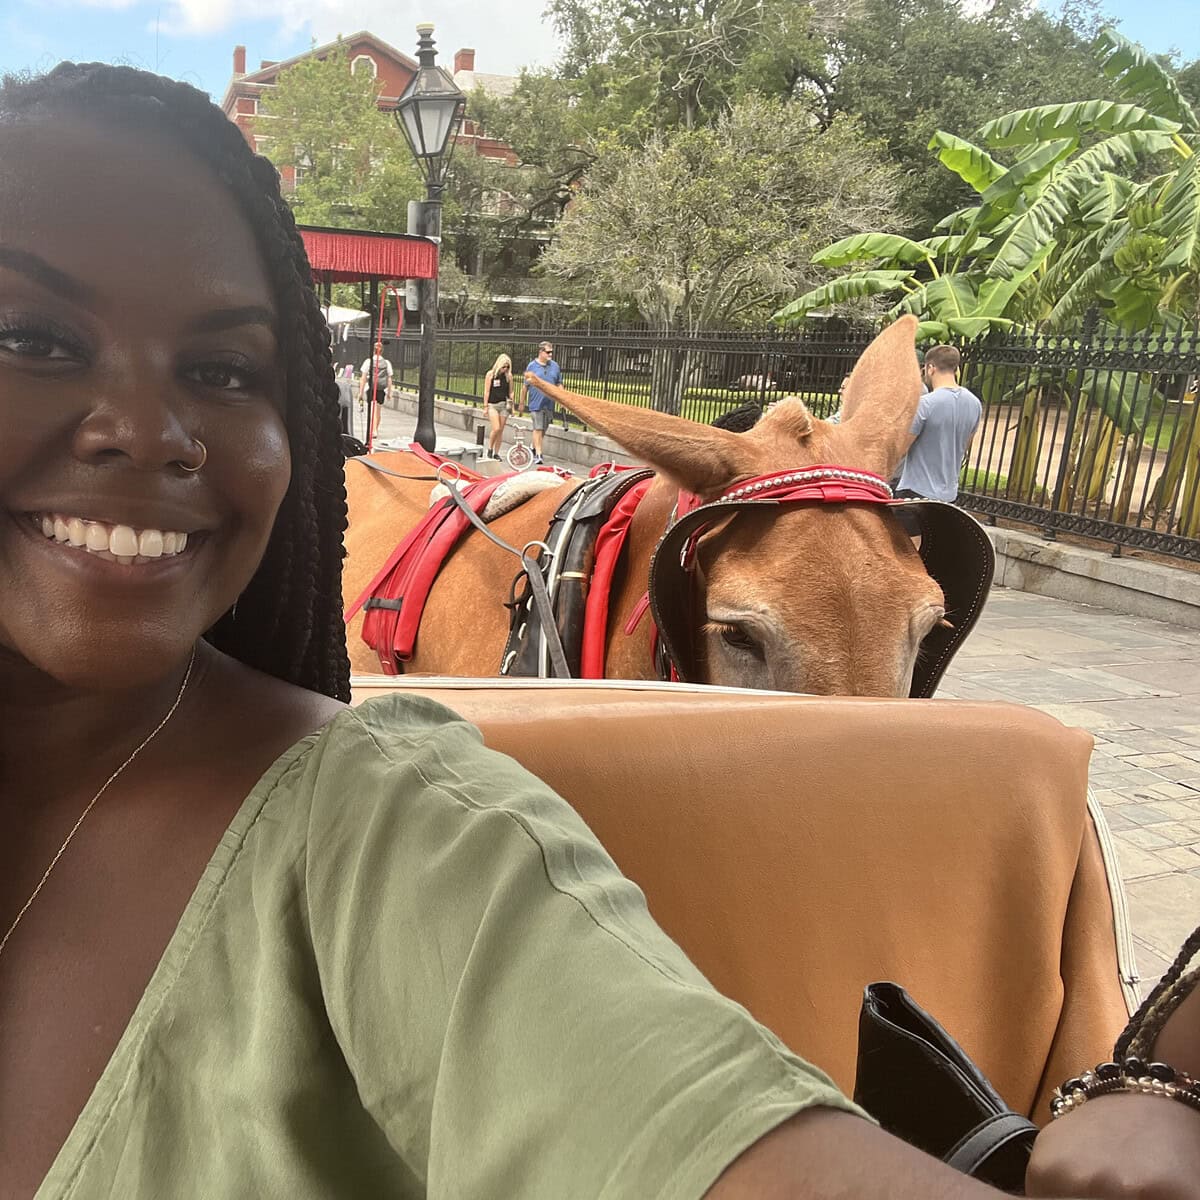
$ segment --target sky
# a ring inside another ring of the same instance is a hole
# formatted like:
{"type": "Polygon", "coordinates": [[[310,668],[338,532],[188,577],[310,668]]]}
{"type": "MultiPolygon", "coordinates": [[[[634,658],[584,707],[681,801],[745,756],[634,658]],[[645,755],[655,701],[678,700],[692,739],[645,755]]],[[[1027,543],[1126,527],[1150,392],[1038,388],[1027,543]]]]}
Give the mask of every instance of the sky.
{"type": "MultiPolygon", "coordinates": [[[[283,60],[341,35],[368,29],[410,55],[415,51],[415,25],[422,20],[434,21],[441,59],[449,63],[458,47],[475,47],[477,71],[505,74],[516,73],[521,66],[552,66],[557,50],[554,31],[542,18],[545,0],[327,0],[0,0],[0,71],[43,70],[62,60],[123,62],[187,80],[220,100],[231,77],[233,46],[245,44],[251,70],[263,59],[283,60]]],[[[1186,60],[1200,57],[1200,0],[1105,0],[1104,7],[1125,34],[1155,52],[1178,49],[1186,60]]],[[[1057,0],[1042,0],[1051,9],[1057,0]]]]}

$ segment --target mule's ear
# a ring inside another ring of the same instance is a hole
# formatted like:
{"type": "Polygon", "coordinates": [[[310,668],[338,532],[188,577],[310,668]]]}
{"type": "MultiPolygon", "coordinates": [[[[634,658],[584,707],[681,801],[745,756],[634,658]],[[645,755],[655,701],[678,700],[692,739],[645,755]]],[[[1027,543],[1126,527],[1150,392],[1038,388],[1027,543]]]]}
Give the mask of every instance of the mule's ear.
{"type": "Polygon", "coordinates": [[[532,373],[527,373],[526,381],[590,425],[619,443],[623,448],[652,466],[684,489],[706,498],[718,493],[740,476],[753,471],[752,454],[741,435],[657,411],[581,395],[547,383],[532,373]]]}
{"type": "Polygon", "coordinates": [[[778,432],[802,442],[811,437],[814,427],[814,419],[807,407],[799,397],[786,396],[768,410],[750,432],[757,434],[760,440],[764,431],[778,432]]]}
{"type": "Polygon", "coordinates": [[[853,461],[846,464],[860,466],[890,478],[904,457],[921,392],[920,373],[916,356],[915,337],[918,324],[916,317],[905,315],[883,330],[863,353],[846,384],[839,437],[846,453],[853,456],[853,461]]]}

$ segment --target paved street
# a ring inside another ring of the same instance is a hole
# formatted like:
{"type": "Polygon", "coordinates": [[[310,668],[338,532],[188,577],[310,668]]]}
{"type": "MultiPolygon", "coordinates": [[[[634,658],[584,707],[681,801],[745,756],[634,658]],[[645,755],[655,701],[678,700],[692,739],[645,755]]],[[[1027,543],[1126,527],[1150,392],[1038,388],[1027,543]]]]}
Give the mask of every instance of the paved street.
{"type": "MultiPolygon", "coordinates": [[[[1200,921],[1200,632],[997,587],[977,627],[946,675],[938,696],[1027,703],[1093,733],[1097,741],[1089,777],[1113,831],[1126,884],[1144,989],[1165,970],[1181,943],[1200,921]]],[[[412,418],[389,411],[384,414],[381,435],[405,439],[411,436],[412,418]]],[[[463,431],[439,430],[439,444],[462,445],[467,437],[463,431]]]]}
{"type": "Polygon", "coordinates": [[[1097,739],[1089,778],[1114,833],[1129,899],[1143,988],[1163,973],[1182,941],[1200,921],[1200,631],[1004,589],[995,589],[983,617],[947,674],[940,696],[1031,704],[1069,724],[1089,729],[1097,739]]]}

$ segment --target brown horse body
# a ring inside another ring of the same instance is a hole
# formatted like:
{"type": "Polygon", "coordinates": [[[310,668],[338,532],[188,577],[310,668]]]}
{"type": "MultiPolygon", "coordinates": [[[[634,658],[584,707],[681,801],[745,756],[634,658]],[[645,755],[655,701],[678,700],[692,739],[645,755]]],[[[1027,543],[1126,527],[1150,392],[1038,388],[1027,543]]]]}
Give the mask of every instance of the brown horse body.
{"type": "MultiPolygon", "coordinates": [[[[943,597],[898,521],[875,505],[804,504],[742,513],[717,523],[699,542],[694,584],[704,627],[692,631],[705,682],[830,694],[906,696],[921,641],[944,616],[943,597]]],[[[555,400],[656,468],[659,473],[638,509],[612,586],[605,675],[610,678],[655,678],[648,618],[628,637],[624,626],[647,589],[650,560],[682,489],[709,501],[745,478],[819,464],[864,470],[890,477],[905,452],[920,390],[914,347],[915,321],[903,319],[878,336],[851,375],[841,424],[814,420],[799,400],[784,400],[748,433],[736,434],[646,410],[601,401],[545,386],[555,400]]],[[[473,533],[451,554],[432,588],[408,673],[450,675],[496,675],[508,631],[507,597],[517,567],[514,557],[473,533]]],[[[393,452],[376,458],[393,471],[425,479],[403,481],[348,462],[347,485],[350,511],[344,591],[348,605],[364,590],[400,540],[424,515],[431,499],[430,467],[411,456],[393,452]]],[[[490,525],[497,535],[516,547],[542,538],[569,485],[540,493],[490,525]]],[[[361,613],[348,626],[352,667],[357,674],[380,671],[378,655],[361,640],[361,613]]]]}

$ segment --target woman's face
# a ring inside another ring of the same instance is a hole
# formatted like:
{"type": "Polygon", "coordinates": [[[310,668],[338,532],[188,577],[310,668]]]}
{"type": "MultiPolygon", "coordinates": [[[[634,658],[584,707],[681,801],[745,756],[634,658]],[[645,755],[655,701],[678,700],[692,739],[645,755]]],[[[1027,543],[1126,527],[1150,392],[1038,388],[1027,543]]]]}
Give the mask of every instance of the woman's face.
{"type": "Polygon", "coordinates": [[[231,197],[204,166],[160,135],[114,131],[91,122],[44,119],[0,128],[0,436],[0,668],[26,663],[72,687],[127,687],[160,678],[179,663],[195,640],[232,606],[260,562],[290,477],[275,300],[250,229],[231,197]]]}

